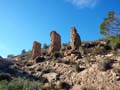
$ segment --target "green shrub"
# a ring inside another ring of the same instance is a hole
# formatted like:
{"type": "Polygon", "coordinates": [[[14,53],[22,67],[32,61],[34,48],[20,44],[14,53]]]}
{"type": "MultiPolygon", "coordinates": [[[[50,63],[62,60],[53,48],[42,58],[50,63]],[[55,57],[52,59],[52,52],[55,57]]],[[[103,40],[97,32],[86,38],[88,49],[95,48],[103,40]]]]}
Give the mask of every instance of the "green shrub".
{"type": "Polygon", "coordinates": [[[93,49],[92,53],[93,55],[100,54],[106,54],[110,49],[111,48],[107,45],[103,46],[98,46],[93,49]]]}
{"type": "Polygon", "coordinates": [[[60,82],[59,87],[60,90],[69,90],[71,87],[68,83],[64,82],[60,82]]]}
{"type": "Polygon", "coordinates": [[[6,73],[0,73],[0,81],[3,80],[10,80],[11,78],[10,74],[6,73]]]}
{"type": "Polygon", "coordinates": [[[71,61],[68,61],[64,60],[63,62],[64,64],[68,64],[69,66],[70,62],[71,61]]]}
{"type": "Polygon", "coordinates": [[[46,51],[42,51],[42,55],[45,56],[49,53],[46,51]]]}
{"type": "Polygon", "coordinates": [[[105,45],[104,48],[104,50],[108,51],[112,49],[111,48],[109,45],[105,45]]]}
{"type": "Polygon", "coordinates": [[[42,88],[42,90],[62,90],[60,89],[58,87],[57,88],[55,84],[50,84],[52,85],[49,85],[45,87],[42,88]]]}
{"type": "Polygon", "coordinates": [[[66,46],[62,46],[61,51],[66,51],[66,46]]]}
{"type": "Polygon", "coordinates": [[[68,45],[67,48],[67,50],[71,50],[72,48],[72,47],[68,45]]]}
{"type": "Polygon", "coordinates": [[[98,65],[98,66],[101,71],[105,71],[111,68],[112,66],[112,61],[110,60],[103,60],[99,62],[98,65]]]}
{"type": "Polygon", "coordinates": [[[36,63],[39,63],[45,61],[45,58],[41,56],[39,56],[35,58],[36,63]]]}
{"type": "Polygon", "coordinates": [[[61,57],[61,53],[60,52],[57,52],[53,53],[53,58],[57,59],[57,58],[61,57]]]}
{"type": "Polygon", "coordinates": [[[75,67],[76,72],[80,72],[80,69],[79,64],[76,64],[75,67]]]}
{"type": "Polygon", "coordinates": [[[110,43],[110,47],[111,45],[112,49],[115,49],[120,48],[120,35],[113,37],[108,37],[108,38],[111,42],[110,43]]]}
{"type": "Polygon", "coordinates": [[[120,75],[120,68],[118,67],[119,68],[115,68],[112,70],[116,73],[119,73],[120,75]]]}
{"type": "Polygon", "coordinates": [[[9,81],[5,81],[7,80],[0,81],[0,90],[42,90],[41,87],[42,89],[42,84],[38,82],[26,80],[19,78],[9,81]]]}
{"type": "Polygon", "coordinates": [[[86,54],[85,53],[85,51],[83,47],[79,47],[79,50],[82,55],[86,54]]]}
{"type": "Polygon", "coordinates": [[[108,40],[109,38],[111,42],[110,42],[113,49],[115,49],[120,48],[120,27],[119,29],[120,25],[120,24],[118,24],[120,21],[119,15],[115,12],[114,11],[110,11],[108,14],[108,15],[101,24],[100,27],[100,33],[106,36],[107,38],[108,36],[108,40]]]}

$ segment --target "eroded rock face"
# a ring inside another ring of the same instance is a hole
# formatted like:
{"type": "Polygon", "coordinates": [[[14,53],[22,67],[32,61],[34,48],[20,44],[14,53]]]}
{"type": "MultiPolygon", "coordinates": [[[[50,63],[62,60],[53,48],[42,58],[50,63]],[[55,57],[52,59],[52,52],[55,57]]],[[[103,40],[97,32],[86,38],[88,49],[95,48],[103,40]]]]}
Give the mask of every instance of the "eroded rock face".
{"type": "Polygon", "coordinates": [[[49,53],[51,53],[59,51],[61,48],[61,37],[56,31],[52,31],[50,34],[51,39],[51,43],[49,49],[49,53]]]}
{"type": "Polygon", "coordinates": [[[73,50],[74,49],[79,48],[79,47],[81,44],[81,40],[79,34],[78,35],[77,31],[75,27],[72,27],[71,34],[71,40],[70,44],[73,50]]]}
{"type": "Polygon", "coordinates": [[[41,55],[41,44],[39,42],[35,41],[33,42],[32,55],[32,59],[34,59],[39,56],[41,55]]]}

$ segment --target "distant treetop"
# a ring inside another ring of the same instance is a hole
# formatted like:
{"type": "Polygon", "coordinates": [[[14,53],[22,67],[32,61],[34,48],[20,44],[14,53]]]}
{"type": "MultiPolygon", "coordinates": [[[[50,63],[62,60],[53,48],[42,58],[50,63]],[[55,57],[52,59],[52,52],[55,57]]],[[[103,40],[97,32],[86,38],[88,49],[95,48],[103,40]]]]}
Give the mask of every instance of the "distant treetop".
{"type": "Polygon", "coordinates": [[[100,26],[101,32],[100,30],[101,34],[102,34],[106,36],[116,36],[120,35],[120,16],[116,13],[114,11],[110,11],[108,14],[108,17],[104,19],[103,23],[100,25],[100,26]]]}

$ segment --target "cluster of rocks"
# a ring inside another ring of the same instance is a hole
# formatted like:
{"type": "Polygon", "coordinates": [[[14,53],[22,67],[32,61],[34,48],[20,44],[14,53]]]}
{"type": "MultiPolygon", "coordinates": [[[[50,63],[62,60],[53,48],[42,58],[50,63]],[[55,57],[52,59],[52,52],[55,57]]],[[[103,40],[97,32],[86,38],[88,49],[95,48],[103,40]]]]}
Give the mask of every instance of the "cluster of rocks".
{"type": "MultiPolygon", "coordinates": [[[[55,52],[59,52],[61,48],[61,36],[55,31],[53,31],[50,33],[51,43],[49,47],[48,53],[50,54],[55,52]]],[[[71,46],[73,50],[77,48],[79,48],[79,47],[81,44],[81,40],[79,34],[78,35],[77,31],[75,27],[72,27],[71,34],[71,39],[70,46],[71,46]]],[[[32,53],[32,59],[34,59],[39,56],[41,55],[41,44],[39,42],[35,41],[33,44],[32,53]]]]}
{"type": "MultiPolygon", "coordinates": [[[[120,67],[120,63],[119,65],[120,60],[120,56],[115,57],[114,54],[110,53],[112,54],[103,55],[91,56],[85,58],[76,59],[76,61],[79,61],[79,65],[80,69],[83,69],[79,72],[76,72],[74,66],[75,68],[74,64],[70,65],[72,64],[61,63],[51,60],[46,60],[46,61],[34,64],[32,66],[26,67],[25,67],[26,72],[33,75],[37,77],[42,77],[47,78],[48,82],[45,85],[47,84],[50,85],[50,83],[54,83],[56,87],[60,82],[65,82],[69,84],[73,88],[70,90],[83,90],[80,88],[91,87],[96,89],[94,90],[104,90],[102,89],[109,90],[119,90],[120,84],[119,86],[120,80],[120,71],[117,70],[117,72],[112,69],[110,69],[106,71],[100,71],[99,67],[98,66],[100,60],[103,60],[107,58],[112,60],[116,60],[116,61],[112,66],[113,68],[117,68],[120,67]],[[88,61],[90,62],[87,62],[88,61]],[[105,86],[106,85],[108,86],[105,86]]],[[[77,52],[72,52],[73,54],[77,52]]]]}

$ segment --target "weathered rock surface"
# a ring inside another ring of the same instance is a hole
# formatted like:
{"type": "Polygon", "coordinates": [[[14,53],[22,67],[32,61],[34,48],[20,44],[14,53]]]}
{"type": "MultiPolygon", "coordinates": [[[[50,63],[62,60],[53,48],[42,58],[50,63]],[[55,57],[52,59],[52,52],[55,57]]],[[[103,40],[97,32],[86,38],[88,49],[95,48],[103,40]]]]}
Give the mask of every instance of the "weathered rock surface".
{"type": "Polygon", "coordinates": [[[71,40],[70,44],[72,48],[73,49],[74,49],[78,48],[81,44],[81,40],[79,34],[78,35],[77,31],[75,27],[72,27],[71,34],[71,40]]]}
{"type": "Polygon", "coordinates": [[[35,41],[33,42],[32,55],[32,59],[34,59],[39,56],[41,55],[41,44],[39,42],[35,41]]]}
{"type": "Polygon", "coordinates": [[[51,43],[49,49],[49,53],[51,53],[59,51],[61,48],[61,37],[56,31],[52,31],[50,34],[51,39],[51,43]]]}
{"type": "Polygon", "coordinates": [[[56,73],[46,73],[48,74],[44,74],[43,77],[48,79],[49,82],[52,82],[53,80],[57,80],[58,74],[56,73]]]}

